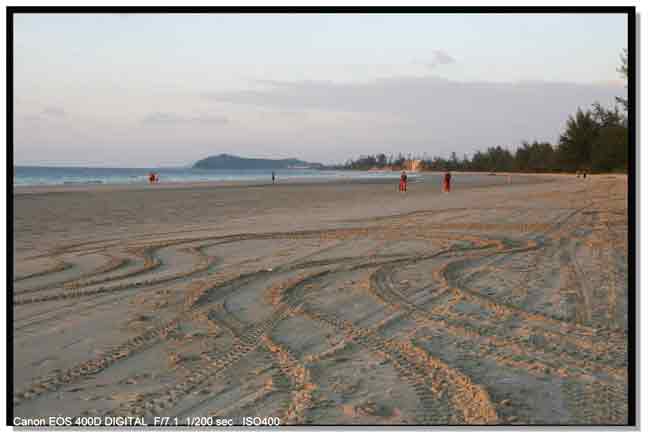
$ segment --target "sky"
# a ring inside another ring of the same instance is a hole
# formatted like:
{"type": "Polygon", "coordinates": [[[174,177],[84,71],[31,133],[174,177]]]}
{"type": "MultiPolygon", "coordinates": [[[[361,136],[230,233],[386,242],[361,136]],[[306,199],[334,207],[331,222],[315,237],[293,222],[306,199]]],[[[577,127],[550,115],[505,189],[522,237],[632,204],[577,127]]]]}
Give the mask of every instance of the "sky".
{"type": "Polygon", "coordinates": [[[279,158],[292,157],[331,164],[361,155],[383,152],[447,157],[454,151],[461,157],[496,144],[513,149],[525,139],[556,143],[568,117],[580,107],[586,108],[596,101],[612,107],[615,96],[626,95],[625,83],[618,72],[621,53],[627,44],[627,17],[623,14],[89,14],[15,14],[14,19],[14,161],[15,165],[110,166],[120,167],[183,166],[209,155],[225,153],[251,157],[279,158]]]}

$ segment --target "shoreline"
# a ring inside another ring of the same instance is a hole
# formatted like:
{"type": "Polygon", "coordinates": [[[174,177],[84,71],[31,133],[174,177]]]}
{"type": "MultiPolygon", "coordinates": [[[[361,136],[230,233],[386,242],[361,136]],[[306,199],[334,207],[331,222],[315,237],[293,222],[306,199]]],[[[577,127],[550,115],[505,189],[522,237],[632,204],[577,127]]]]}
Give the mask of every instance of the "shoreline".
{"type": "MultiPolygon", "coordinates": [[[[319,177],[298,177],[284,178],[280,175],[274,185],[269,180],[253,179],[219,180],[175,181],[163,181],[153,185],[146,182],[124,183],[69,183],[61,184],[13,185],[13,195],[26,194],[75,191],[114,191],[127,190],[197,188],[246,188],[270,186],[321,185],[330,185],[345,184],[349,185],[364,184],[386,184],[393,183],[398,177],[400,172],[394,170],[395,177],[339,177],[335,178],[319,177]]],[[[576,173],[536,173],[514,172],[481,172],[457,171],[451,175],[467,176],[512,177],[522,177],[534,180],[544,181],[550,178],[576,178],[576,173]]],[[[406,172],[421,177],[442,176],[445,172],[431,171],[418,171],[414,172],[406,172]]],[[[599,173],[586,175],[590,177],[613,177],[624,178],[628,177],[628,173],[599,173]]],[[[418,182],[416,178],[411,182],[418,182]]]]}
{"type": "MultiPolygon", "coordinates": [[[[284,186],[345,185],[382,185],[395,183],[399,176],[399,172],[394,172],[396,177],[339,177],[331,179],[316,177],[284,178],[280,175],[274,185],[270,180],[250,179],[224,180],[168,182],[163,181],[156,184],[151,184],[143,182],[131,183],[85,183],[26,185],[13,185],[13,195],[65,192],[91,191],[153,190],[160,189],[212,188],[216,189],[233,188],[249,188],[273,186],[280,187],[284,186]]],[[[533,181],[538,180],[543,181],[550,177],[557,177],[576,176],[567,174],[544,174],[526,173],[494,174],[486,172],[454,172],[453,175],[466,176],[494,177],[517,176],[527,178],[533,181]]],[[[443,176],[443,172],[410,172],[418,176],[410,182],[417,182],[421,179],[443,176]]],[[[494,185],[500,185],[499,181],[494,185]]]]}

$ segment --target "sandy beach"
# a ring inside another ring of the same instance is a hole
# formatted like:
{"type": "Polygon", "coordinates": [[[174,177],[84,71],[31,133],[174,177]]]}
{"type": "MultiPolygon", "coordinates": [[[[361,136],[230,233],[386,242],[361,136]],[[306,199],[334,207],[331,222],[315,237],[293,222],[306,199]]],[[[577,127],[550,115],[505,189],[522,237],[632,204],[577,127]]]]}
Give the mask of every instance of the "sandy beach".
{"type": "Polygon", "coordinates": [[[404,195],[397,192],[397,181],[254,184],[162,184],[158,185],[14,187],[14,415],[20,417],[141,415],[150,424],[156,416],[178,417],[178,424],[192,423],[196,417],[224,418],[277,417],[284,424],[626,424],[628,420],[628,251],[627,178],[623,176],[514,176],[510,185],[502,175],[452,182],[452,194],[441,193],[439,175],[423,174],[404,195]]]}

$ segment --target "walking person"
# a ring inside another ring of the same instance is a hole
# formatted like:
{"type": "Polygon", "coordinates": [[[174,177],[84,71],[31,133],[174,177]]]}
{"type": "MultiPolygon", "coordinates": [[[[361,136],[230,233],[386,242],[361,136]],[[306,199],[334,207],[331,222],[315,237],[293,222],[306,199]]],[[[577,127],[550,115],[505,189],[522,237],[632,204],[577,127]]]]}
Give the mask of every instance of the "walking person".
{"type": "Polygon", "coordinates": [[[407,190],[407,175],[405,171],[402,171],[400,178],[399,191],[402,192],[406,192],[407,190]]]}
{"type": "Polygon", "coordinates": [[[275,182],[276,176],[275,177],[275,173],[276,172],[272,171],[272,177],[271,175],[272,180],[272,184],[276,183],[275,182]]]}
{"type": "Polygon", "coordinates": [[[446,171],[446,172],[443,179],[443,191],[448,193],[449,191],[450,193],[451,177],[451,173],[448,171],[446,171]]]}

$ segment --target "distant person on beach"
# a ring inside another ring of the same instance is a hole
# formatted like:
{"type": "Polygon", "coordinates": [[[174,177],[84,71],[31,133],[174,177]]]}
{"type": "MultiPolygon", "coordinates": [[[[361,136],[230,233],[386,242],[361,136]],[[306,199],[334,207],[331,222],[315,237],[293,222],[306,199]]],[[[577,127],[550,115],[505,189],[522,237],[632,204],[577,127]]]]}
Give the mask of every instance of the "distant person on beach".
{"type": "Polygon", "coordinates": [[[399,191],[402,192],[406,192],[407,190],[407,175],[405,171],[402,171],[402,173],[400,177],[399,191]]]}
{"type": "Polygon", "coordinates": [[[276,177],[275,174],[275,173],[276,172],[272,171],[272,182],[274,185],[276,177]]]}
{"type": "Polygon", "coordinates": [[[443,179],[443,191],[446,192],[450,192],[451,177],[451,173],[448,171],[446,171],[446,172],[443,179]]]}
{"type": "Polygon", "coordinates": [[[159,181],[159,175],[155,173],[151,172],[150,172],[148,176],[149,183],[151,184],[158,183],[159,181]]]}

